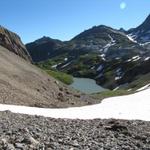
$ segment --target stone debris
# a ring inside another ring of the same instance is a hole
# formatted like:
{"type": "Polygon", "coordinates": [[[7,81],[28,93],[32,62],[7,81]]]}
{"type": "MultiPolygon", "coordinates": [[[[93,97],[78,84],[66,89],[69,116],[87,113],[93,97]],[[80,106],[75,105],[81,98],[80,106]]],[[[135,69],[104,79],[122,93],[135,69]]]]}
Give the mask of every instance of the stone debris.
{"type": "Polygon", "coordinates": [[[146,150],[150,149],[150,122],[138,121],[117,120],[113,119],[103,120],[99,119],[89,120],[83,120],[75,119],[77,120],[65,119],[60,119],[46,118],[39,116],[33,116],[17,114],[11,113],[9,110],[4,112],[0,112],[0,150],[56,150],[116,150],[146,150]]]}

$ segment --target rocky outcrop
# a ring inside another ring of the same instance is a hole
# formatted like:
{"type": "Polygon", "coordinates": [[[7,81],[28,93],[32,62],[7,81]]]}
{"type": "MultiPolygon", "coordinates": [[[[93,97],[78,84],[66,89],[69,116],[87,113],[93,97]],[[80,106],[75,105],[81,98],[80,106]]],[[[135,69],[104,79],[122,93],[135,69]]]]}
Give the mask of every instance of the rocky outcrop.
{"type": "Polygon", "coordinates": [[[83,120],[75,119],[77,120],[62,119],[58,119],[46,118],[38,116],[31,116],[27,115],[15,114],[7,111],[5,112],[0,112],[0,149],[23,150],[28,150],[26,149],[35,150],[33,149],[40,150],[52,150],[56,149],[67,150],[88,150],[86,149],[97,150],[101,149],[130,150],[132,149],[137,150],[146,150],[150,149],[150,122],[140,121],[136,121],[116,120],[112,119],[104,120],[97,119],[93,120],[83,120]]]}
{"type": "Polygon", "coordinates": [[[23,44],[19,36],[16,34],[12,32],[1,26],[0,27],[0,45],[6,48],[14,53],[19,56],[25,59],[26,60],[31,62],[31,58],[27,50],[26,49],[25,45],[23,44]]]}

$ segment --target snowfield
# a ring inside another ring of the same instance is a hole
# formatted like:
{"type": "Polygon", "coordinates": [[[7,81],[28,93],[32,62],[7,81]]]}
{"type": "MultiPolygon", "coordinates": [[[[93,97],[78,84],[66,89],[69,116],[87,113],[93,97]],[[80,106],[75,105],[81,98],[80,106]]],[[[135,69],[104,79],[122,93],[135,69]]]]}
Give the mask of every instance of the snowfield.
{"type": "Polygon", "coordinates": [[[150,121],[150,88],[147,89],[131,95],[115,97],[105,99],[99,104],[88,106],[72,108],[60,109],[50,109],[30,107],[22,106],[18,106],[10,105],[0,104],[0,111],[3,111],[8,110],[12,112],[17,113],[33,115],[39,115],[47,117],[58,118],[80,119],[92,119],[96,118],[105,119],[113,118],[118,119],[139,120],[141,120],[150,121]]]}

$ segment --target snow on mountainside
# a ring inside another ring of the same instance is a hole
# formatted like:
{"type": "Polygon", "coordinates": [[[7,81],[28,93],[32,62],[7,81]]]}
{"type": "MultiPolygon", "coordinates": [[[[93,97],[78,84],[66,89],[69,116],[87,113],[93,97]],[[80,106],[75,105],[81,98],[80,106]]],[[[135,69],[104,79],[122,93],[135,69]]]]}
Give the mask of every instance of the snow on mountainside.
{"type": "Polygon", "coordinates": [[[46,70],[47,69],[54,68],[60,71],[65,72],[72,75],[76,77],[80,77],[91,78],[95,80],[100,85],[106,88],[113,89],[120,86],[129,84],[137,79],[142,76],[150,72],[149,68],[150,60],[149,61],[150,53],[150,40],[148,39],[150,32],[150,15],[144,23],[140,26],[134,29],[128,31],[122,30],[117,30],[107,26],[102,25],[93,27],[89,29],[82,32],[69,41],[65,42],[61,42],[58,40],[54,40],[47,37],[47,40],[43,39],[38,40],[40,43],[36,41],[28,44],[26,46],[34,61],[38,63],[42,66],[47,66],[46,70]],[[120,74],[119,76],[116,69],[121,68],[120,74]],[[144,39],[145,43],[140,42],[140,39],[144,39]],[[103,66],[103,67],[99,69],[99,66],[103,66]],[[44,62],[38,62],[42,60],[44,62]]]}
{"type": "Polygon", "coordinates": [[[150,103],[150,88],[147,88],[147,89],[137,93],[131,95],[123,96],[108,98],[103,100],[102,103],[94,105],[81,107],[72,108],[60,109],[48,109],[31,107],[19,106],[7,105],[1,104],[0,107],[0,111],[10,110],[11,111],[15,113],[21,113],[23,114],[38,115],[47,117],[58,118],[81,119],[92,119],[96,118],[105,119],[113,118],[118,119],[139,120],[143,120],[150,121],[150,107],[149,109],[150,103]]]}
{"type": "Polygon", "coordinates": [[[136,28],[130,29],[131,30],[127,31],[127,34],[131,37],[133,37],[131,38],[138,42],[143,44],[144,43],[150,42],[150,14],[146,19],[141,25],[136,28]]]}

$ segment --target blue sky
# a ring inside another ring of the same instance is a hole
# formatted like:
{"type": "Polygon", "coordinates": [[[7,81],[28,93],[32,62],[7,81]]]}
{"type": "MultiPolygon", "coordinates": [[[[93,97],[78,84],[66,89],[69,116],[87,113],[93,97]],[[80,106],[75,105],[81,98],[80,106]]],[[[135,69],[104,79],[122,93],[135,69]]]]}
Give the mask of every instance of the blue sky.
{"type": "Polygon", "coordinates": [[[110,26],[118,29],[118,28],[122,27],[126,29],[132,28],[137,26],[143,22],[150,12],[150,0],[5,0],[1,1],[0,25],[1,25],[15,32],[20,35],[24,43],[30,42],[35,40],[45,35],[54,38],[62,40],[68,40],[72,38],[76,35],[83,31],[96,25],[101,25],[101,24],[110,26]],[[123,4],[120,6],[121,2],[123,4]]]}

